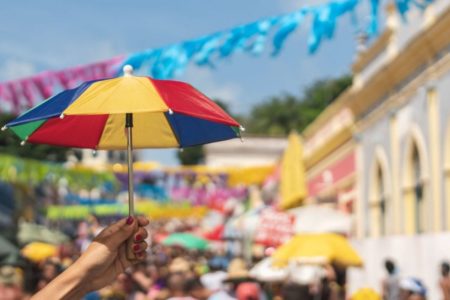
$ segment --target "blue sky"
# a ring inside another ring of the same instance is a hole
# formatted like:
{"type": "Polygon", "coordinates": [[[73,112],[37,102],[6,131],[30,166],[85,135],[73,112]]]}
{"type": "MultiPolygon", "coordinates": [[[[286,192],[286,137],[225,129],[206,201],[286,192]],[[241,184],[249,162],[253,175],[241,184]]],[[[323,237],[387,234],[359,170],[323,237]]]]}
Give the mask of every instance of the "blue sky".
{"type": "MultiPolygon", "coordinates": [[[[316,4],[318,1],[290,0],[138,0],[87,0],[69,1],[47,0],[34,1],[16,0],[3,2],[0,12],[0,81],[18,78],[49,69],[59,69],[104,59],[120,54],[136,52],[149,48],[158,47],[225,29],[265,17],[291,11],[306,4],[316,4]]],[[[235,113],[246,114],[254,104],[262,102],[271,96],[286,92],[299,94],[303,87],[318,79],[349,73],[355,53],[355,29],[351,24],[349,16],[345,16],[339,23],[333,40],[324,42],[315,55],[308,55],[306,45],[309,22],[305,22],[287,41],[280,55],[274,59],[269,55],[271,48],[259,57],[253,57],[237,53],[228,59],[218,62],[215,69],[201,68],[192,66],[178,79],[189,82],[208,95],[228,102],[235,113]]],[[[169,164],[174,164],[173,151],[160,151],[152,150],[148,156],[169,164]]]]}

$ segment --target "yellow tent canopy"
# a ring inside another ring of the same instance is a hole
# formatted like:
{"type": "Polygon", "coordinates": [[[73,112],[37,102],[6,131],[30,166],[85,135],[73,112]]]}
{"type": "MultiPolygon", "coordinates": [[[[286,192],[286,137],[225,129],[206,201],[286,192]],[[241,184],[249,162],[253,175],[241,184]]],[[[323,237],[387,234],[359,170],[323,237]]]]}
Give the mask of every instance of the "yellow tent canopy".
{"type": "Polygon", "coordinates": [[[287,265],[289,261],[293,260],[306,261],[320,258],[330,263],[335,263],[346,267],[351,266],[359,267],[363,265],[362,259],[344,237],[333,233],[321,233],[319,234],[298,234],[286,243],[278,248],[272,256],[275,266],[283,266],[287,265]]]}

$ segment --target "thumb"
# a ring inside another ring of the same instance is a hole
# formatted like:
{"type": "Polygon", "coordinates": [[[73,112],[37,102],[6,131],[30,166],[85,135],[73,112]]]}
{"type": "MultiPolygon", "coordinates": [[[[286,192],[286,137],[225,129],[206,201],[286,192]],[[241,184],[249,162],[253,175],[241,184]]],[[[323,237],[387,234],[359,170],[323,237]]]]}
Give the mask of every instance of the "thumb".
{"type": "Polygon", "coordinates": [[[117,248],[125,241],[130,237],[131,237],[136,230],[138,226],[137,222],[135,218],[131,216],[127,218],[121,219],[121,220],[111,225],[106,228],[99,234],[98,238],[103,241],[107,245],[113,248],[117,248]]]}

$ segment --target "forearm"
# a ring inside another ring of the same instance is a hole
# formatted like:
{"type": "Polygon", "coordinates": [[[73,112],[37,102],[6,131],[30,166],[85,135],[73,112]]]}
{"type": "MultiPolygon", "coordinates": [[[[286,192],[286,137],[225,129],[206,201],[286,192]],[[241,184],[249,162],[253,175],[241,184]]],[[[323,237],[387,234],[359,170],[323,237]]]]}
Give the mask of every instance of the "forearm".
{"type": "Polygon", "coordinates": [[[82,269],[77,266],[77,264],[74,264],[68,268],[68,269],[58,276],[40,291],[31,298],[31,300],[38,300],[61,299],[79,299],[83,298],[86,293],[89,292],[89,288],[87,284],[84,279],[86,277],[82,269]]]}

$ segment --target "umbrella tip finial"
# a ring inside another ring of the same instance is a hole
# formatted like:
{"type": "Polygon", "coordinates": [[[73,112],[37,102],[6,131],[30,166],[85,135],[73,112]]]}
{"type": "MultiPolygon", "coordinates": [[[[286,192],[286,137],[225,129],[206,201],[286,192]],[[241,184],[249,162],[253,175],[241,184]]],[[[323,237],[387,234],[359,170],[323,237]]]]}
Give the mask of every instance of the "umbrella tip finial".
{"type": "Polygon", "coordinates": [[[132,76],[133,72],[133,67],[130,65],[125,65],[123,68],[124,77],[125,76],[132,76]]]}

